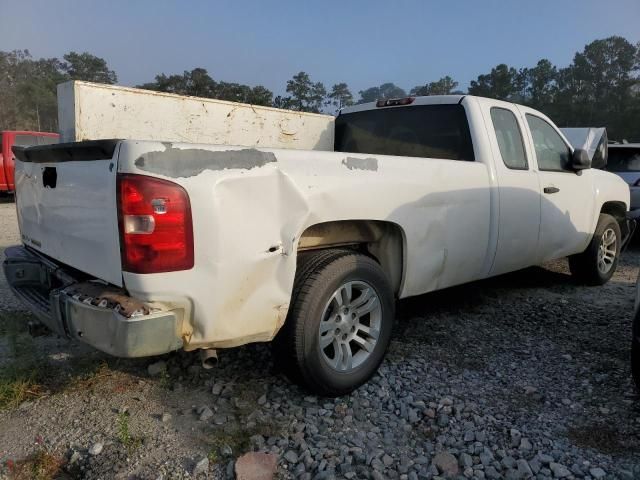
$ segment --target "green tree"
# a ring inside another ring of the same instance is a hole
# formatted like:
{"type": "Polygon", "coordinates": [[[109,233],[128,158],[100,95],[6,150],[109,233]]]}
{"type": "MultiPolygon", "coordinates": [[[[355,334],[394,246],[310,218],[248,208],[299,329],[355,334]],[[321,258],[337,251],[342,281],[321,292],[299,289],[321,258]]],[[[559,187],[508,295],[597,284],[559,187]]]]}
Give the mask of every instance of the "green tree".
{"type": "Polygon", "coordinates": [[[155,81],[142,84],[135,86],[138,88],[149,90],[186,95],[187,90],[184,75],[172,75],[168,76],[163,73],[155,76],[155,81]]]}
{"type": "Polygon", "coordinates": [[[155,80],[153,82],[149,82],[137,85],[136,84],[136,88],[144,89],[148,90],[165,92],[170,93],[177,93],[174,89],[183,90],[182,86],[178,87],[177,82],[178,78],[182,79],[182,76],[173,76],[169,77],[163,73],[155,76],[155,80]]]}
{"type": "Polygon", "coordinates": [[[640,82],[638,77],[640,49],[622,37],[614,36],[605,39],[596,40],[585,46],[584,50],[575,54],[572,64],[558,71],[555,101],[551,108],[553,117],[560,125],[581,126],[606,126],[612,139],[638,138],[638,126],[640,122],[640,100],[639,96],[640,82]]]}
{"type": "Polygon", "coordinates": [[[292,77],[287,83],[286,91],[290,94],[290,108],[300,111],[312,112],[317,113],[321,111],[322,105],[326,94],[326,90],[324,86],[321,82],[312,82],[309,75],[305,72],[300,72],[292,77]]]}
{"type": "Polygon", "coordinates": [[[520,68],[516,73],[513,81],[514,85],[514,91],[511,96],[510,99],[515,102],[522,103],[527,103],[528,94],[528,90],[530,70],[529,68],[520,68]]]}
{"type": "Polygon", "coordinates": [[[60,61],[54,58],[33,60],[28,50],[18,50],[10,52],[0,52],[0,89],[2,93],[0,97],[0,130],[14,130],[19,129],[57,131],[57,116],[56,85],[69,79],[62,71],[60,61]]]}
{"type": "Polygon", "coordinates": [[[234,102],[249,103],[249,99],[251,91],[251,87],[237,83],[227,82],[218,82],[215,86],[212,98],[234,102]]]}
{"type": "Polygon", "coordinates": [[[99,83],[114,84],[118,81],[115,71],[109,69],[107,63],[104,59],[93,55],[87,52],[79,53],[72,51],[63,56],[64,60],[60,65],[62,71],[67,74],[70,79],[77,80],[81,80],[99,83]]]}
{"type": "Polygon", "coordinates": [[[291,109],[291,97],[286,96],[284,97],[279,95],[274,98],[272,105],[273,107],[281,109],[291,109]]]}
{"type": "Polygon", "coordinates": [[[186,88],[186,94],[188,95],[200,97],[210,97],[215,92],[216,86],[215,82],[204,68],[195,68],[190,72],[184,72],[183,76],[184,88],[186,88]]]}
{"type": "Polygon", "coordinates": [[[460,84],[449,76],[441,77],[438,81],[428,83],[422,86],[417,86],[412,89],[410,93],[412,95],[420,96],[435,95],[448,95],[453,93],[458,86],[460,84]]]}
{"type": "Polygon", "coordinates": [[[248,99],[248,103],[256,105],[267,106],[272,106],[273,93],[264,86],[259,85],[252,88],[248,99]]]}
{"type": "Polygon", "coordinates": [[[353,105],[353,96],[346,83],[339,83],[332,86],[331,92],[327,96],[327,105],[331,105],[335,107],[336,112],[344,107],[353,105]]]}
{"type": "Polygon", "coordinates": [[[140,88],[184,95],[212,98],[215,92],[216,85],[205,68],[196,68],[190,71],[184,71],[182,75],[176,74],[167,76],[164,73],[156,75],[154,82],[147,83],[137,86],[140,88]]]}
{"type": "Polygon", "coordinates": [[[542,59],[537,62],[536,66],[527,70],[527,85],[526,89],[527,97],[527,102],[535,108],[542,109],[553,102],[553,98],[557,83],[558,71],[556,67],[547,59],[542,59]]]}
{"type": "Polygon", "coordinates": [[[154,82],[147,83],[137,86],[140,88],[177,94],[224,100],[228,101],[248,103],[259,105],[271,105],[273,96],[272,92],[262,86],[251,87],[243,84],[222,81],[216,82],[204,68],[195,68],[190,71],[184,71],[182,75],[176,74],[167,76],[163,73],[156,75],[154,82]]]}
{"type": "Polygon", "coordinates": [[[19,86],[23,84],[29,79],[30,73],[26,67],[31,58],[28,50],[17,50],[10,52],[0,52],[0,89],[2,93],[0,95],[0,129],[2,130],[19,128],[18,125],[26,125],[25,123],[20,124],[19,120],[21,112],[20,107],[19,86]]]}
{"type": "Polygon", "coordinates": [[[57,58],[35,60],[29,66],[30,78],[19,86],[18,91],[20,102],[20,110],[22,114],[22,121],[28,122],[37,131],[57,131],[57,85],[69,80],[60,70],[60,63],[57,58]]]}
{"type": "Polygon", "coordinates": [[[359,92],[360,98],[357,103],[359,104],[377,101],[377,100],[381,99],[400,98],[408,96],[404,90],[393,83],[389,82],[390,83],[385,83],[377,87],[371,87],[365,90],[359,92]]]}
{"type": "Polygon", "coordinates": [[[469,94],[504,100],[510,99],[518,93],[518,87],[516,81],[518,74],[515,68],[509,67],[505,64],[499,64],[491,70],[490,74],[483,74],[478,76],[476,80],[470,82],[469,94]]]}

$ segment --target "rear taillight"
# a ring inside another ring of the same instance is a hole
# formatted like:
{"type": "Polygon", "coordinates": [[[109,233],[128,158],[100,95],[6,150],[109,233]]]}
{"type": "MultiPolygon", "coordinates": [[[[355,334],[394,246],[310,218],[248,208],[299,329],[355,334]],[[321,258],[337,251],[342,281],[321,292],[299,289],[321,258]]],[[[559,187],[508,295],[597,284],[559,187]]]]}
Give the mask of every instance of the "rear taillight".
{"type": "Polygon", "coordinates": [[[124,271],[135,273],[156,273],[192,269],[194,262],[193,230],[190,204],[187,192],[179,185],[172,182],[146,176],[133,174],[118,174],[118,202],[122,257],[122,267],[124,271]]]}

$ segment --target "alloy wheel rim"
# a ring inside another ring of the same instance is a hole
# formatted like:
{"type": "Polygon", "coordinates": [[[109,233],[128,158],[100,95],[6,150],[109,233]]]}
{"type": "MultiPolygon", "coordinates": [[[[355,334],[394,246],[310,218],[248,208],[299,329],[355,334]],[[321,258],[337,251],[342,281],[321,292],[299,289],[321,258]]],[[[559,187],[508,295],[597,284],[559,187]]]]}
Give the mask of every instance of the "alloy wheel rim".
{"type": "Polygon", "coordinates": [[[616,257],[617,249],[617,240],[615,232],[613,229],[609,228],[603,233],[598,250],[597,265],[599,271],[603,274],[607,274],[612,268],[616,257]]]}
{"type": "Polygon", "coordinates": [[[338,372],[346,373],[359,367],[370,357],[379,339],[382,317],[382,309],[380,299],[375,289],[365,281],[350,281],[342,284],[334,292],[327,303],[323,312],[319,328],[319,346],[322,357],[329,367],[338,372]]]}

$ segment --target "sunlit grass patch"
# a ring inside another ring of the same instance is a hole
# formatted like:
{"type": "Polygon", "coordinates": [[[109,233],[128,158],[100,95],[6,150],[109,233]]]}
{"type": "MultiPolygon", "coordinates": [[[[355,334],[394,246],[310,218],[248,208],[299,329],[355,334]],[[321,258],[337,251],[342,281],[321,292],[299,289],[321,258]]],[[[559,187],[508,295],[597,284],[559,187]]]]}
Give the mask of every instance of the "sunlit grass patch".
{"type": "Polygon", "coordinates": [[[93,354],[70,357],[62,362],[51,360],[43,350],[42,342],[29,336],[26,323],[35,319],[30,314],[23,312],[0,312],[0,411],[18,407],[22,402],[40,397],[52,393],[76,389],[89,389],[94,387],[101,377],[110,375],[108,363],[99,355],[93,354]]]}
{"type": "Polygon", "coordinates": [[[0,410],[15,408],[28,399],[38,398],[46,393],[46,389],[43,385],[44,376],[46,375],[46,367],[35,362],[26,364],[15,361],[4,365],[0,369],[0,410]]]}
{"type": "Polygon", "coordinates": [[[40,449],[25,459],[17,461],[8,461],[6,467],[9,473],[9,478],[17,480],[50,480],[58,478],[62,472],[64,464],[64,460],[52,454],[48,451],[44,449],[40,449]]]}
{"type": "Polygon", "coordinates": [[[71,363],[68,368],[63,369],[57,366],[51,365],[46,359],[35,356],[31,358],[16,358],[0,366],[0,410],[16,408],[24,401],[41,397],[47,394],[78,389],[90,389],[104,376],[110,375],[108,365],[104,362],[91,358],[71,363]]]}
{"type": "Polygon", "coordinates": [[[130,431],[129,412],[123,412],[118,414],[117,421],[117,435],[118,439],[123,446],[130,450],[134,450],[138,448],[142,443],[142,438],[138,437],[132,435],[130,431]]]}

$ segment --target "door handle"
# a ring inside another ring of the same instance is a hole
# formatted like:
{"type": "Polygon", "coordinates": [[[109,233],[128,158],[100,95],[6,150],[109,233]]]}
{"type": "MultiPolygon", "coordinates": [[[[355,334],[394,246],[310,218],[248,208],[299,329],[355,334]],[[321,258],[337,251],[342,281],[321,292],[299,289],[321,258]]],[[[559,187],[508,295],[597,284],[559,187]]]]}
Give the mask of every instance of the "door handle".
{"type": "Polygon", "coordinates": [[[543,187],[545,188],[543,190],[545,194],[551,194],[556,193],[560,191],[560,189],[556,187],[543,187]]]}

